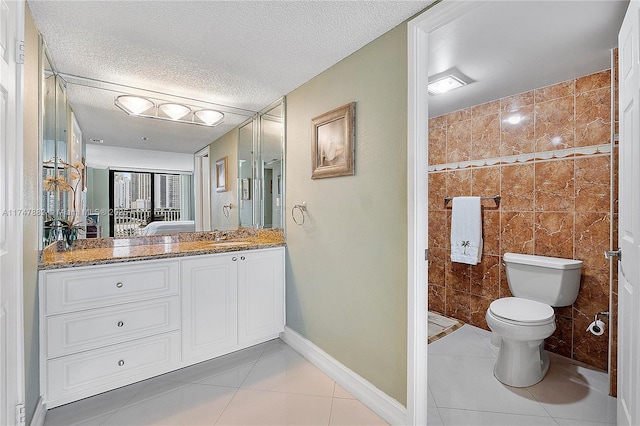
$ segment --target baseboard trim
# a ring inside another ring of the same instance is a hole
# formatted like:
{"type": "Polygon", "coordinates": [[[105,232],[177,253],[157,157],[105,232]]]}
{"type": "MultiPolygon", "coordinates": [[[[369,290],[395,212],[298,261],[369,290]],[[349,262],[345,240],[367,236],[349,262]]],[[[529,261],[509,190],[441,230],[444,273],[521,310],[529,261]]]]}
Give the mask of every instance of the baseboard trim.
{"type": "Polygon", "coordinates": [[[407,410],[403,405],[383,392],[368,381],[345,366],[307,339],[289,327],[285,327],[284,332],[279,336],[282,340],[298,352],[365,405],[390,424],[395,425],[405,425],[407,421],[407,410]]]}
{"type": "Polygon", "coordinates": [[[44,405],[42,397],[40,397],[37,402],[35,411],[30,423],[30,426],[44,426],[47,411],[44,405]]]}

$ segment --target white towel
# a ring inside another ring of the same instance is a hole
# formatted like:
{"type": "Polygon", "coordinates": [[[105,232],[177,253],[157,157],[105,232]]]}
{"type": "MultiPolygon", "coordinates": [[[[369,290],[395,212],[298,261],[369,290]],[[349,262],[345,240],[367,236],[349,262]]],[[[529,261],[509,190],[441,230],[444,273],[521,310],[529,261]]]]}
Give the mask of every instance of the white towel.
{"type": "Polygon", "coordinates": [[[483,244],[482,233],[481,204],[481,197],[454,197],[452,204],[451,243],[451,261],[475,265],[481,260],[483,244]]]}

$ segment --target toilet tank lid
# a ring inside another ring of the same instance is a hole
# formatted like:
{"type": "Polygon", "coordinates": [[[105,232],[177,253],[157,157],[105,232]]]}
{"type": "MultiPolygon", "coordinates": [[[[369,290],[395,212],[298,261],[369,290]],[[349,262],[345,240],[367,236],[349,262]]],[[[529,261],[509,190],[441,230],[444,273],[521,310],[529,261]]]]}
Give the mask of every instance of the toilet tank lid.
{"type": "Polygon", "coordinates": [[[580,269],[583,261],[579,260],[532,255],[511,253],[504,253],[503,257],[504,263],[513,263],[544,267],[555,269],[580,269]]]}

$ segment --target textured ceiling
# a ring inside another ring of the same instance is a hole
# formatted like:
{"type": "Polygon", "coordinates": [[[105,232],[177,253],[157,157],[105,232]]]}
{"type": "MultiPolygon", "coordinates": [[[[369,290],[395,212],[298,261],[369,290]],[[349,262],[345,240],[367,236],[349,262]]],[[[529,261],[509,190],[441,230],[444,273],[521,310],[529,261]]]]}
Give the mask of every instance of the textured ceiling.
{"type": "MultiPolygon", "coordinates": [[[[253,111],[258,111],[428,6],[433,1],[101,1],[40,1],[28,0],[37,27],[44,37],[55,68],[59,73],[82,77],[67,80],[78,82],[89,79],[154,91],[156,97],[163,99],[182,97],[253,111]]],[[[72,82],[68,86],[68,98],[75,112],[85,139],[103,139],[105,145],[193,153],[246,119],[246,115],[227,113],[225,123],[215,128],[209,128],[128,117],[113,105],[114,96],[131,91],[111,85],[107,88],[83,87],[72,82]],[[143,136],[148,138],[147,143],[140,140],[143,136]]]]}
{"type": "MultiPolygon", "coordinates": [[[[474,81],[467,86],[444,94],[429,97],[429,114],[433,117],[449,112],[607,69],[611,67],[610,49],[617,46],[617,35],[629,0],[537,1],[490,1],[482,3],[464,15],[433,32],[429,37],[429,76],[437,75],[454,68],[474,81]]],[[[433,7],[439,8],[442,4],[433,7]]]]}

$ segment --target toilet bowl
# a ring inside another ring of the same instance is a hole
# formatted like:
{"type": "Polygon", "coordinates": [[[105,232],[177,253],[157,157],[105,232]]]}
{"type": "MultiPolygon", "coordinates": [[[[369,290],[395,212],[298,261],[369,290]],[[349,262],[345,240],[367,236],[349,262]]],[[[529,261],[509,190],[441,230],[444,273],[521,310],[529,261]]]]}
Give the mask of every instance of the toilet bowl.
{"type": "Polygon", "coordinates": [[[493,343],[500,348],[498,358],[494,367],[494,375],[502,383],[515,387],[525,387],[530,386],[542,380],[549,367],[549,360],[544,348],[544,340],[553,334],[555,330],[555,317],[553,309],[549,305],[522,298],[511,297],[495,300],[490,306],[486,314],[486,320],[489,327],[494,333],[493,343]]]}
{"type": "Polygon", "coordinates": [[[503,258],[510,290],[515,297],[507,297],[493,301],[486,313],[487,324],[492,331],[492,343],[500,348],[494,368],[494,376],[501,382],[512,387],[525,387],[533,385],[542,380],[549,368],[549,358],[544,349],[544,340],[552,335],[556,327],[553,306],[569,306],[577,299],[582,262],[578,260],[519,254],[505,253],[503,258]]]}

